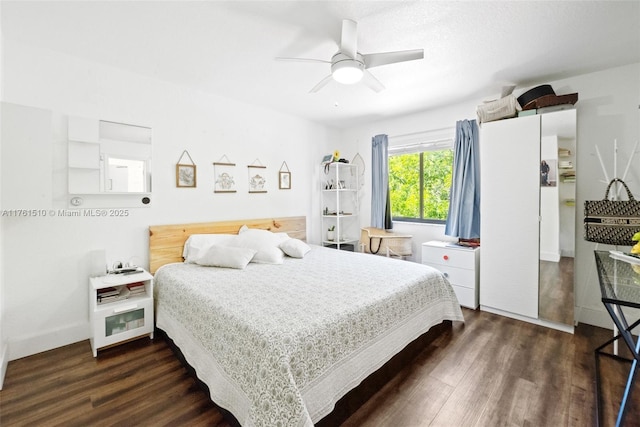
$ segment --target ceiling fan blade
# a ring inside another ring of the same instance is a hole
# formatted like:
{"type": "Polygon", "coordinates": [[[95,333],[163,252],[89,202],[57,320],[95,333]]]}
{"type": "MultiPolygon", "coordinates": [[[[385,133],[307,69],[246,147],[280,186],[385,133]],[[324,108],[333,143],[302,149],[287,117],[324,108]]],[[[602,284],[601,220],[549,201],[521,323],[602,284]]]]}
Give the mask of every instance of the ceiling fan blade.
{"type": "Polygon", "coordinates": [[[330,74],[324,78],[309,91],[311,93],[315,93],[317,92],[329,83],[332,79],[332,75],[330,74]]]}
{"type": "Polygon", "coordinates": [[[414,60],[423,59],[424,57],[424,49],[415,49],[411,50],[389,52],[368,54],[362,55],[367,68],[371,68],[383,65],[414,60]]]}
{"type": "Polygon", "coordinates": [[[331,61],[324,60],[311,58],[296,58],[280,57],[276,57],[275,60],[281,61],[302,62],[309,62],[326,63],[331,64],[331,61]]]}
{"type": "Polygon", "coordinates": [[[362,80],[365,85],[376,92],[380,92],[385,89],[385,87],[372,73],[365,69],[364,72],[363,76],[363,80],[362,80]]]}
{"type": "Polygon", "coordinates": [[[341,37],[340,52],[350,57],[350,58],[355,59],[357,55],[357,24],[354,20],[345,19],[342,23],[342,30],[341,37]]]}

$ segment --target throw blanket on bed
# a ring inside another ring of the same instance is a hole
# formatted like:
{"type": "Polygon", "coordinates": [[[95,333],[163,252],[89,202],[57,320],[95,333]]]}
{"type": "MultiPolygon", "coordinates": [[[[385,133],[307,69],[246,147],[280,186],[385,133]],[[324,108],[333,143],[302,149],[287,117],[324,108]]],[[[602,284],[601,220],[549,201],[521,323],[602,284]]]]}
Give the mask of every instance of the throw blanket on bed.
{"type": "Polygon", "coordinates": [[[420,264],[315,246],[303,259],[286,258],[282,265],[250,264],[243,270],[199,266],[192,264],[169,264],[156,271],[157,325],[173,339],[202,380],[209,386],[213,401],[231,411],[243,426],[310,426],[331,411],[336,401],[408,344],[434,325],[446,320],[464,321],[453,289],[438,271],[420,264]]]}

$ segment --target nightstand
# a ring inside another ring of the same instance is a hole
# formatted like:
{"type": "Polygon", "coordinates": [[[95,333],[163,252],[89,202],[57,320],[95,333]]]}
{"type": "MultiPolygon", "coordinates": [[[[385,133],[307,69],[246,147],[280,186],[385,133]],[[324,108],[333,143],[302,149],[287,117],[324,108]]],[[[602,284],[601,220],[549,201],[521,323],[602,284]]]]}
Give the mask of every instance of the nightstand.
{"type": "Polygon", "coordinates": [[[473,248],[458,246],[449,242],[435,241],[431,241],[422,244],[422,263],[435,268],[442,272],[451,284],[461,305],[469,308],[476,309],[479,305],[479,263],[480,247],[473,248]]]}
{"type": "Polygon", "coordinates": [[[154,323],[153,276],[141,268],[141,271],[133,274],[109,274],[102,276],[90,278],[89,307],[90,324],[91,330],[90,339],[93,355],[96,358],[98,349],[147,335],[153,340],[154,323]]]}

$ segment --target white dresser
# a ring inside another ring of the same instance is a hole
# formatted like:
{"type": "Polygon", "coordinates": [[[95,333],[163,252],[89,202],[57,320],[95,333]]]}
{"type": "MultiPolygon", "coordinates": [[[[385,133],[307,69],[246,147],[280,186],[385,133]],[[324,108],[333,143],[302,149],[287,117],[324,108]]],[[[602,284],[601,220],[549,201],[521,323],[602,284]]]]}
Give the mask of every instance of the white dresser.
{"type": "Polygon", "coordinates": [[[480,248],[469,248],[455,245],[449,242],[435,241],[431,241],[422,244],[422,263],[435,268],[442,272],[451,284],[461,305],[469,308],[476,309],[479,305],[479,264],[480,248]]]}

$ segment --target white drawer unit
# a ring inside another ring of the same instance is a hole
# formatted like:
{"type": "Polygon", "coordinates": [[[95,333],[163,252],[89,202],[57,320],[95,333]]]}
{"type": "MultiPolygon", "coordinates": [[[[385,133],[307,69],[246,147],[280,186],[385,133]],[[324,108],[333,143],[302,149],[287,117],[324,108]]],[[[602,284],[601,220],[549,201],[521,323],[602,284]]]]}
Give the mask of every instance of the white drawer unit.
{"type": "Polygon", "coordinates": [[[479,305],[479,264],[480,248],[470,248],[456,245],[449,242],[435,241],[431,241],[422,244],[422,263],[428,265],[441,271],[451,284],[461,305],[469,308],[476,309],[479,305]]]}
{"type": "Polygon", "coordinates": [[[98,349],[147,335],[153,340],[154,321],[153,276],[146,271],[142,270],[133,274],[112,274],[90,278],[90,287],[89,298],[91,333],[90,339],[93,355],[96,358],[98,349]]]}

